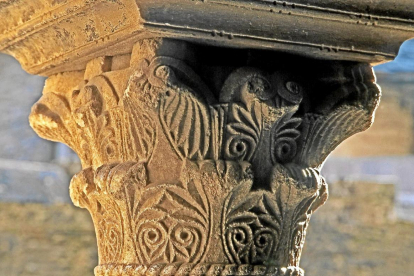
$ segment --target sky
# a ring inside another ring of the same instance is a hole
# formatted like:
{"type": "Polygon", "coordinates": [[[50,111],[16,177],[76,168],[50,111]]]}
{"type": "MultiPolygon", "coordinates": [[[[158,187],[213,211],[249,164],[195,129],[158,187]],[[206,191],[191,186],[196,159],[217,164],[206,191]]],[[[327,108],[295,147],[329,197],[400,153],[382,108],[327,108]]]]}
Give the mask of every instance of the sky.
{"type": "Polygon", "coordinates": [[[374,67],[376,71],[386,72],[390,73],[405,72],[414,72],[414,39],[407,41],[403,43],[401,47],[398,55],[394,61],[379,65],[375,67],[374,67]]]}

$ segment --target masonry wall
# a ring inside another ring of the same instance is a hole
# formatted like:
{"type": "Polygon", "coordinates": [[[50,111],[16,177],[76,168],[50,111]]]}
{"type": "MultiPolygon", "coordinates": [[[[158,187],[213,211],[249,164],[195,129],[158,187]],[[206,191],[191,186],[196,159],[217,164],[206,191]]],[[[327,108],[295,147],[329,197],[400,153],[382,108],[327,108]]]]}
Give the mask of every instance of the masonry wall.
{"type": "Polygon", "coordinates": [[[68,204],[56,205],[48,205],[36,203],[10,203],[0,202],[0,276],[24,276],[28,275],[45,276],[86,276],[93,275],[93,269],[98,260],[95,235],[91,218],[88,212],[68,204]]]}
{"type": "Polygon", "coordinates": [[[330,275],[368,276],[411,275],[408,271],[414,271],[414,224],[397,220],[394,211],[394,185],[354,182],[338,182],[330,186],[330,197],[327,203],[314,214],[309,227],[301,264],[306,271],[306,276],[330,275]]]}

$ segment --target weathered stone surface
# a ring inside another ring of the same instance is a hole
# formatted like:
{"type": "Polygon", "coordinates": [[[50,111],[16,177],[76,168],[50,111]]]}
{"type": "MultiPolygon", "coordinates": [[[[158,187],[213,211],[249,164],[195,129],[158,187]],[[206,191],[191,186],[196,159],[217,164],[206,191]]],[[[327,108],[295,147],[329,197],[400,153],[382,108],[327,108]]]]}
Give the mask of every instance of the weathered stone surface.
{"type": "MultiPolygon", "coordinates": [[[[310,217],[328,198],[327,186],[320,172],[321,166],[332,150],[348,137],[370,127],[380,94],[370,64],[393,59],[401,42],[414,35],[413,14],[396,9],[391,1],[382,1],[389,10],[367,2],[321,1],[198,1],[172,0],[167,2],[122,0],[116,1],[78,1],[72,0],[26,8],[19,2],[5,2],[0,12],[11,13],[16,21],[1,28],[0,49],[15,56],[29,71],[49,75],[43,96],[33,107],[29,123],[44,138],[65,143],[78,153],[83,169],[71,180],[70,193],[75,205],[90,210],[96,230],[100,265],[95,269],[95,275],[217,275],[269,274],[274,275],[304,275],[299,263],[310,217]]],[[[403,1],[407,7],[414,7],[410,1],[403,1]]]]}
{"type": "MultiPolygon", "coordinates": [[[[357,182],[344,182],[340,183],[331,183],[330,199],[312,218],[301,263],[308,276],[320,275],[321,271],[338,276],[355,275],[377,276],[402,275],[408,270],[414,269],[412,259],[414,252],[414,224],[393,220],[393,197],[394,193],[392,185],[357,182]]],[[[7,276],[52,275],[64,276],[75,275],[92,275],[97,259],[96,241],[92,223],[87,211],[68,205],[53,205],[2,203],[0,207],[0,271],[8,271],[7,276]]]]}
{"type": "MultiPolygon", "coordinates": [[[[30,118],[31,125],[42,137],[66,143],[79,154],[84,169],[72,179],[70,191],[73,202],[91,212],[97,233],[100,266],[94,271],[98,275],[110,275],[130,269],[140,274],[150,271],[160,275],[173,269],[178,274],[213,274],[216,269],[227,275],[243,274],[243,270],[263,269],[277,275],[304,274],[298,266],[310,216],[327,199],[327,187],[319,172],[320,166],[332,150],[344,139],[369,127],[380,94],[369,65],[345,62],[329,62],[264,52],[210,48],[167,39],[139,41],[130,55],[112,69],[113,56],[90,60],[78,88],[55,86],[53,81],[46,84],[43,97],[33,108],[30,118]],[[263,60],[263,55],[280,62],[281,66],[270,64],[263,60]],[[302,64],[303,74],[299,73],[295,63],[302,64]],[[222,63],[235,64],[230,68],[222,63]],[[311,73],[313,66],[320,69],[311,73]],[[248,60],[238,58],[250,55],[248,60]]],[[[81,76],[75,71],[70,78],[81,76]]]]}
{"type": "MultiPolygon", "coordinates": [[[[414,121],[414,96],[413,92],[414,82],[414,75],[410,72],[388,73],[378,72],[377,81],[384,92],[381,99],[381,103],[376,111],[374,124],[370,129],[348,139],[334,150],[330,158],[326,163],[322,171],[328,183],[334,183],[339,180],[352,181],[370,181],[378,183],[395,183],[395,208],[398,218],[414,222],[414,173],[412,169],[414,165],[414,147],[413,143],[414,121]]],[[[414,41],[410,41],[406,46],[405,55],[408,59],[411,52],[410,47],[414,41]]],[[[396,65],[389,64],[384,68],[399,68],[401,62],[395,61],[396,65]]],[[[403,62],[404,68],[413,63],[411,59],[403,62]]]]}
{"type": "Polygon", "coordinates": [[[381,98],[381,103],[376,111],[375,122],[369,130],[354,136],[342,143],[332,154],[334,156],[348,157],[389,156],[399,156],[413,154],[414,144],[413,136],[414,126],[414,98],[413,94],[414,80],[414,73],[408,73],[388,74],[381,73],[377,74],[377,82],[381,87],[384,92],[381,98]]]}
{"type": "Polygon", "coordinates": [[[112,56],[129,53],[137,40],[145,38],[160,37],[176,38],[208,44],[233,47],[270,49],[333,60],[347,60],[371,63],[377,63],[391,60],[395,57],[402,42],[413,37],[414,3],[410,0],[385,0],[378,2],[370,0],[338,0],[242,1],[219,0],[208,1],[171,0],[167,1],[136,0],[93,0],[89,1],[73,0],[58,1],[44,0],[21,1],[7,0],[0,5],[0,51],[10,54],[17,58],[26,70],[32,73],[47,75],[68,71],[84,69],[87,61],[100,56],[112,56]]]}

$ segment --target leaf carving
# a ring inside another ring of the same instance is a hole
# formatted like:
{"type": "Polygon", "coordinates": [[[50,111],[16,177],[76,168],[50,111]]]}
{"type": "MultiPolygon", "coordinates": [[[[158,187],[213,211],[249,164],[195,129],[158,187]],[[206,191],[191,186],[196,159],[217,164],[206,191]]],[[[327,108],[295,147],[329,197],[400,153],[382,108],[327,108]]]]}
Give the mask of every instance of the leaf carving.
{"type": "Polygon", "coordinates": [[[160,109],[160,121],[166,134],[177,153],[182,159],[186,158],[192,160],[204,160],[206,157],[209,149],[210,135],[210,115],[207,106],[203,103],[194,95],[188,91],[182,92],[170,90],[161,102],[160,109]]]}
{"type": "Polygon", "coordinates": [[[231,160],[250,161],[254,155],[259,142],[262,125],[262,116],[260,108],[260,104],[253,102],[248,110],[241,105],[237,104],[233,104],[231,109],[232,121],[227,126],[227,138],[225,148],[225,157],[231,160]]]}
{"type": "Polygon", "coordinates": [[[276,251],[281,233],[282,215],[280,206],[278,206],[279,201],[275,201],[275,195],[270,192],[262,190],[258,191],[251,191],[251,183],[246,182],[233,190],[228,197],[225,202],[223,213],[222,232],[225,251],[230,261],[237,264],[259,264],[268,262],[275,258],[276,251]]]}
{"type": "Polygon", "coordinates": [[[169,263],[182,261],[187,262],[196,262],[201,259],[205,253],[210,233],[211,217],[209,204],[204,191],[201,185],[192,183],[188,183],[182,187],[170,184],[156,185],[148,185],[144,190],[141,197],[141,201],[135,215],[134,232],[136,235],[136,240],[139,258],[146,264],[152,264],[156,262],[164,262],[169,263]]]}
{"type": "Polygon", "coordinates": [[[296,111],[295,109],[286,113],[277,121],[273,127],[272,131],[271,152],[271,156],[273,164],[280,163],[284,164],[292,161],[295,157],[297,153],[298,149],[298,139],[302,133],[298,129],[302,122],[301,118],[292,117],[296,111]]]}

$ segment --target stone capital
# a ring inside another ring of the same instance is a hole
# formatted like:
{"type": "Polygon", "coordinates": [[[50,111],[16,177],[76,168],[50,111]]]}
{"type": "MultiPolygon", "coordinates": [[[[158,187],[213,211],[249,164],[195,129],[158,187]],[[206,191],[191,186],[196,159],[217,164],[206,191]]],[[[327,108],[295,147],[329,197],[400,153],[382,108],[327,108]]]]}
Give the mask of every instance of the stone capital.
{"type": "Polygon", "coordinates": [[[30,120],[32,127],[44,138],[65,143],[75,150],[81,158],[83,170],[72,179],[70,190],[74,205],[88,209],[93,218],[97,234],[100,262],[96,270],[98,276],[132,268],[137,274],[153,271],[164,273],[214,274],[217,269],[228,275],[250,271],[267,271],[277,275],[301,273],[299,262],[310,216],[327,198],[327,185],[318,170],[328,155],[342,140],[369,127],[379,98],[379,91],[370,65],[349,62],[323,61],[258,50],[235,50],[207,47],[170,39],[148,39],[137,42],[129,56],[104,56],[91,60],[87,65],[83,76],[78,72],[57,75],[48,79],[43,96],[33,108],[30,120]],[[81,79],[77,88],[60,84],[72,75],[81,79]]]}

